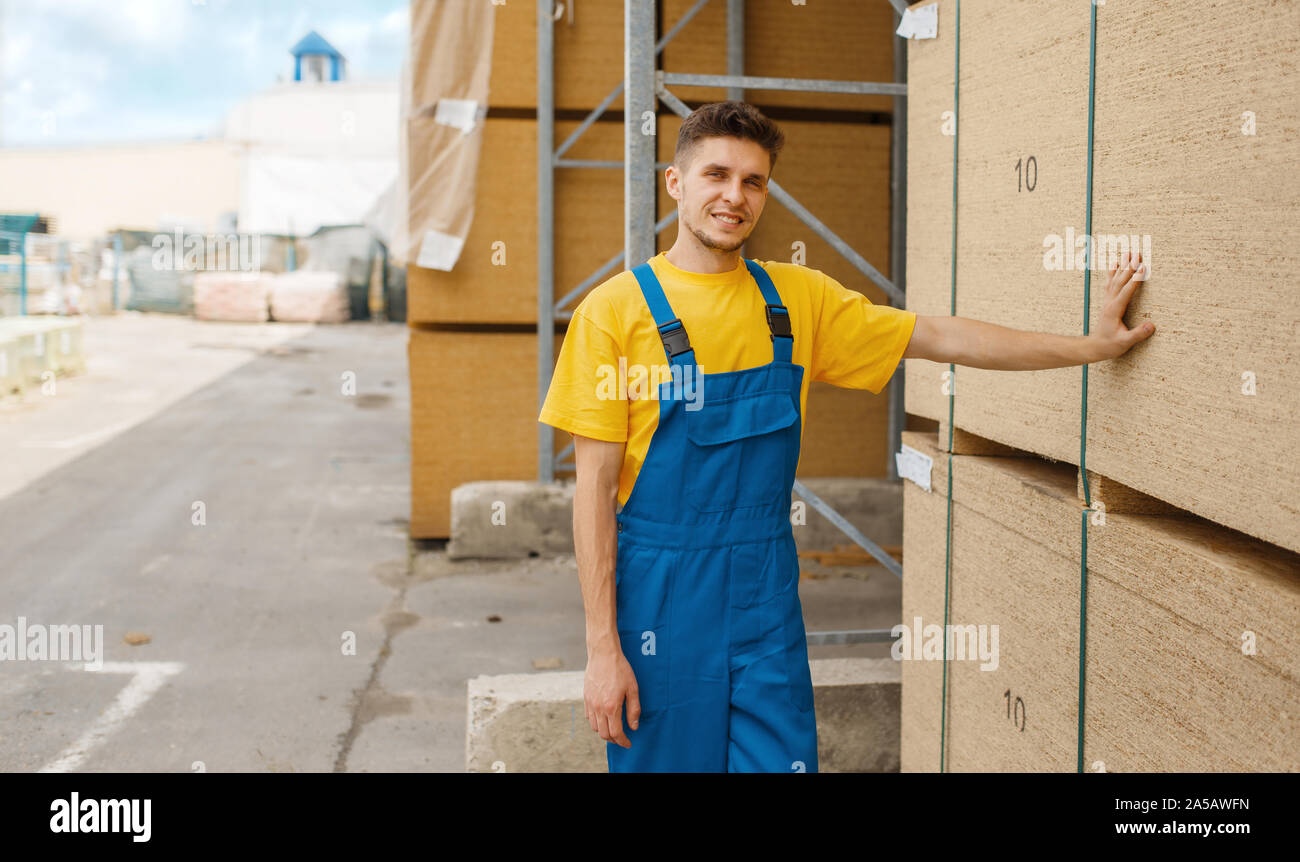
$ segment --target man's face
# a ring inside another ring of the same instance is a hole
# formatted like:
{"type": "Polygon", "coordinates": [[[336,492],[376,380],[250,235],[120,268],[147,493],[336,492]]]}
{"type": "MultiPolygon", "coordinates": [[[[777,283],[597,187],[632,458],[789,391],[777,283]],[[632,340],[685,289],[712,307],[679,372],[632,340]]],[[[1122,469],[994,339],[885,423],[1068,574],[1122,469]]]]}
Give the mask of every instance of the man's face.
{"type": "Polygon", "coordinates": [[[704,247],[729,252],[739,249],[752,231],[764,207],[770,168],[770,155],[755,141],[728,137],[712,137],[698,142],[684,171],[671,164],[665,172],[669,195],[679,202],[680,221],[704,247]]]}

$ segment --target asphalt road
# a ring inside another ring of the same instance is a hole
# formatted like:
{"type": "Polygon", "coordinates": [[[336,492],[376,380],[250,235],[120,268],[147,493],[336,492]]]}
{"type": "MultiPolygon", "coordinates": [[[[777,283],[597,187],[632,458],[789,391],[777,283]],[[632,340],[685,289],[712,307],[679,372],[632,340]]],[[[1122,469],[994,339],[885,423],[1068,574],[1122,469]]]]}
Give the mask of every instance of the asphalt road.
{"type": "MultiPolygon", "coordinates": [[[[409,446],[405,326],[361,324],[296,330],[289,340],[248,339],[240,326],[191,322],[161,356],[119,341],[112,370],[95,386],[69,379],[59,398],[64,428],[49,420],[54,404],[5,413],[0,435],[4,459],[39,458],[65,441],[87,440],[82,454],[32,478],[0,500],[0,624],[103,625],[103,670],[55,661],[0,661],[0,770],[173,771],[327,771],[347,766],[344,751],[389,627],[384,618],[395,592],[383,578],[408,566],[409,446]],[[153,415],[126,428],[111,409],[166,401],[153,415]],[[174,401],[174,387],[208,376],[213,363],[230,367],[174,401]],[[355,633],[355,655],[343,654],[346,632],[355,633]],[[124,642],[128,632],[149,635],[145,645],[124,642]],[[106,439],[95,438],[96,425],[118,430],[106,439]],[[355,394],[344,394],[347,373],[355,375],[355,394]]],[[[156,329],[176,336],[175,322],[151,323],[127,321],[137,339],[156,329]]],[[[110,321],[88,347],[106,351],[116,334],[110,321]]]]}

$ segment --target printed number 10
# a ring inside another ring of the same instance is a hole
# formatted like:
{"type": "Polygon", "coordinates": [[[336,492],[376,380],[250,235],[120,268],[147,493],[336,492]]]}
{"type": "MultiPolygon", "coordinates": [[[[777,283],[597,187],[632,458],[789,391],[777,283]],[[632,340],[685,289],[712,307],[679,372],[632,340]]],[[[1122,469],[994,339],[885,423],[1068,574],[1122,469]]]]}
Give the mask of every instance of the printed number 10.
{"type": "Polygon", "coordinates": [[[1025,190],[1031,192],[1035,189],[1037,181],[1038,172],[1036,158],[1030,155],[1027,160],[1023,158],[1017,161],[1016,167],[1018,179],[1018,191],[1025,190]]]}
{"type": "Polygon", "coordinates": [[[1009,688],[1004,694],[1007,704],[1007,717],[1010,719],[1020,732],[1024,732],[1026,724],[1026,713],[1025,704],[1022,698],[1017,695],[1013,700],[1011,691],[1009,688]]]}

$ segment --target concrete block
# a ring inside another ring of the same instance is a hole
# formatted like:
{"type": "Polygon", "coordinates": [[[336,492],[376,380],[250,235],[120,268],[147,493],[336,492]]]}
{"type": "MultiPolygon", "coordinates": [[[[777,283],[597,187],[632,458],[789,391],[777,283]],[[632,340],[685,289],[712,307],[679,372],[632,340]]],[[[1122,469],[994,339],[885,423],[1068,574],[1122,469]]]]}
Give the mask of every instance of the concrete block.
{"type": "Polygon", "coordinates": [[[46,373],[65,375],[83,372],[85,368],[85,356],[82,344],[82,321],[78,318],[58,316],[34,315],[0,319],[0,343],[7,345],[0,348],[0,388],[5,392],[19,389],[26,385],[39,385],[47,380],[46,373]]]}
{"type": "MultiPolygon", "coordinates": [[[[471,772],[607,772],[606,744],[586,723],[582,692],[584,672],[571,672],[480,676],[468,681],[466,753],[466,769],[471,772]]],[[[821,772],[895,772],[899,770],[901,668],[893,659],[823,659],[810,661],[819,738],[819,764],[821,772]]]]}
{"type": "Polygon", "coordinates": [[[466,770],[472,772],[607,772],[604,740],[591,730],[585,718],[582,671],[526,674],[481,675],[468,681],[466,752],[466,770]]]}
{"type": "Polygon", "coordinates": [[[17,337],[0,331],[0,397],[22,390],[25,384],[22,369],[22,354],[17,337]]]}
{"type": "Polygon", "coordinates": [[[814,691],[814,707],[817,715],[819,769],[823,772],[898,772],[900,767],[901,707],[901,664],[891,658],[811,659],[810,665],[814,691]]]}
{"type": "Polygon", "coordinates": [[[463,484],[453,489],[451,496],[451,534],[446,553],[452,559],[479,558],[510,558],[573,553],[572,514],[573,484],[520,481],[485,481],[463,484]]]}

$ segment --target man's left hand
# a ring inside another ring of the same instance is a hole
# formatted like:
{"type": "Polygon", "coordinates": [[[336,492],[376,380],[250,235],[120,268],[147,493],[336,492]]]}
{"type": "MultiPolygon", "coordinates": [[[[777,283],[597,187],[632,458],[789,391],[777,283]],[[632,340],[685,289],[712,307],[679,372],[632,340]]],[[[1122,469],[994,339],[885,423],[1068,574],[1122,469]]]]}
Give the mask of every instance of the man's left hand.
{"type": "Polygon", "coordinates": [[[1098,353],[1105,358],[1114,358],[1122,355],[1134,346],[1152,335],[1156,326],[1148,320],[1133,328],[1125,327],[1123,317],[1135,292],[1145,279],[1148,271],[1146,264],[1142,262],[1140,252],[1126,253],[1110,266],[1110,277],[1105,289],[1099,324],[1089,335],[1098,346],[1098,353]]]}

